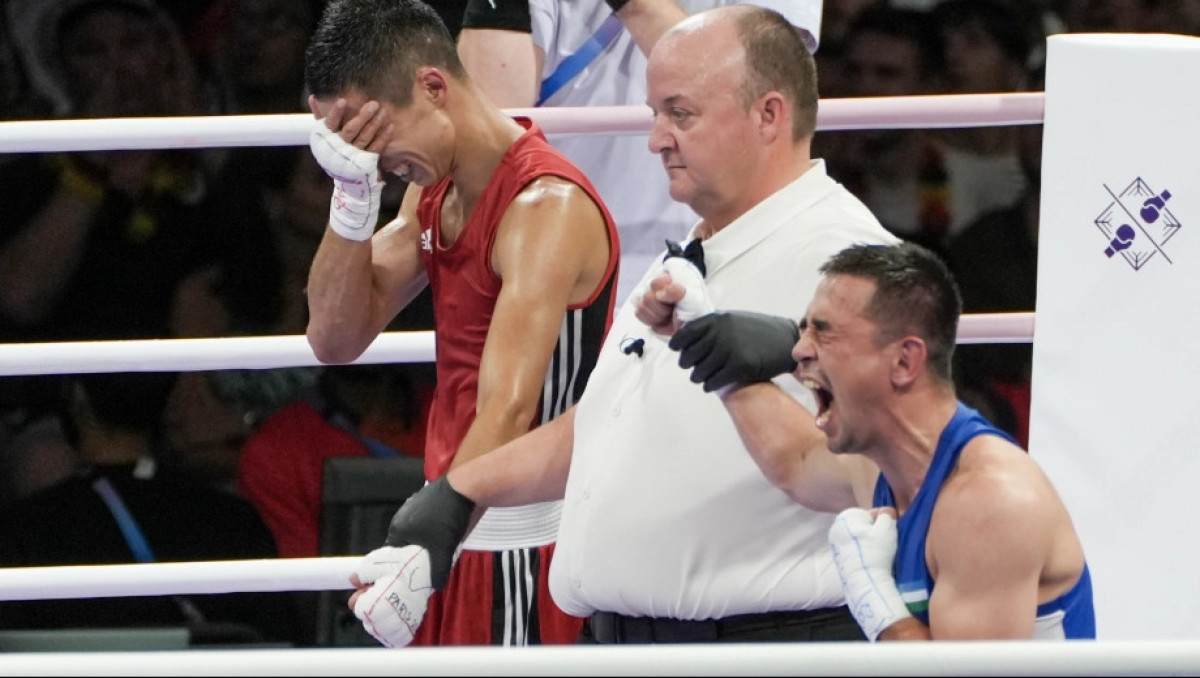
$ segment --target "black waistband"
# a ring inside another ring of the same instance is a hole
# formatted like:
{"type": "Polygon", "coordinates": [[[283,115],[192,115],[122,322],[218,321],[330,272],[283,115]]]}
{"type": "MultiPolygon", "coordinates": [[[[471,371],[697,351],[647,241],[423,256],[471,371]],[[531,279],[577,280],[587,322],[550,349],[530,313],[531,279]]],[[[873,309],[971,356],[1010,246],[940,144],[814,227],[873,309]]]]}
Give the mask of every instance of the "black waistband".
{"type": "Polygon", "coordinates": [[[588,620],[591,633],[596,643],[650,643],[713,642],[738,636],[751,640],[758,634],[770,636],[792,635],[779,633],[780,629],[795,629],[794,639],[803,640],[815,637],[812,627],[845,627],[851,636],[844,639],[857,639],[862,637],[857,625],[844,607],[796,611],[781,611],[739,615],[707,620],[683,620],[667,618],[634,617],[608,612],[596,612],[588,620]]]}

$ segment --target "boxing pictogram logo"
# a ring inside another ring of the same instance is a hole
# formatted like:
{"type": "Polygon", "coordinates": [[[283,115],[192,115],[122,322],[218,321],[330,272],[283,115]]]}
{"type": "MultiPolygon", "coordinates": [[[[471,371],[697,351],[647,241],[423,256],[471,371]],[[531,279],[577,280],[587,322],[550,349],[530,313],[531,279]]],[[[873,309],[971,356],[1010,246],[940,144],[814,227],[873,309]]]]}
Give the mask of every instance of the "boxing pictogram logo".
{"type": "Polygon", "coordinates": [[[1094,221],[1107,243],[1102,253],[1109,258],[1122,258],[1137,272],[1158,254],[1169,264],[1174,264],[1164,248],[1182,225],[1172,212],[1169,205],[1172,195],[1169,190],[1155,191],[1139,176],[1119,193],[1105,183],[1104,188],[1113,200],[1094,221]]]}

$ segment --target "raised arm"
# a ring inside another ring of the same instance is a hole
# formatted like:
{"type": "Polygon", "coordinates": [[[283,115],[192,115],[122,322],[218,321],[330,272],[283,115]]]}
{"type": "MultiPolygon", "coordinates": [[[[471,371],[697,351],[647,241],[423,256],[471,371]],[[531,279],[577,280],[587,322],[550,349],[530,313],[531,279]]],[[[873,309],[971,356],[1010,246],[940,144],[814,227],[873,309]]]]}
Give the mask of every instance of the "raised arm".
{"type": "Polygon", "coordinates": [[[871,505],[873,488],[878,475],[878,467],[861,455],[835,455],[827,449],[824,434],[816,428],[812,414],[793,397],[773,382],[751,383],[733,390],[722,398],[747,450],[765,476],[797,502],[812,510],[828,512],[836,512],[853,506],[866,507],[871,505]]]}
{"type": "MultiPolygon", "coordinates": [[[[526,108],[535,106],[539,94],[546,54],[533,40],[529,3],[525,0],[468,0],[458,41],[458,54],[472,79],[501,108],[526,108]]],[[[674,0],[609,0],[609,4],[629,32],[640,50],[647,55],[660,37],[670,28],[689,14],[674,0]]]]}
{"type": "Polygon", "coordinates": [[[459,57],[472,80],[501,108],[527,108],[536,105],[545,53],[533,43],[529,3],[525,0],[467,0],[457,44],[459,57]]]}
{"type": "Polygon", "coordinates": [[[369,105],[354,114],[339,106],[329,106],[325,119],[312,101],[314,115],[325,122],[314,129],[312,145],[314,155],[334,180],[334,194],[331,200],[330,221],[312,264],[307,288],[310,317],[306,335],[318,359],[327,363],[353,362],[372,343],[388,322],[424,288],[428,281],[420,254],[420,226],[416,213],[421,188],[410,185],[404,197],[397,218],[373,234],[383,183],[377,166],[378,152],[390,138],[390,129],[381,129],[382,119],[369,105]],[[343,125],[342,116],[350,117],[343,125]]]}
{"type": "Polygon", "coordinates": [[[616,13],[644,55],[648,55],[655,44],[662,35],[677,23],[687,17],[688,13],[674,0],[607,0],[610,7],[616,8],[616,13]]]}
{"type": "MultiPolygon", "coordinates": [[[[796,363],[791,354],[800,334],[795,322],[785,317],[745,311],[721,311],[688,322],[673,333],[669,346],[680,353],[680,367],[692,370],[690,378],[721,397],[746,448],[765,476],[799,503],[813,510],[832,512],[855,506],[869,506],[878,471],[872,462],[858,455],[834,455],[827,449],[824,434],[816,427],[813,416],[798,400],[771,380],[795,369],[796,363]]],[[[666,320],[683,289],[674,283],[668,287],[652,286],[639,303],[638,317],[654,327],[670,328],[666,320]]]]}
{"type": "Polygon", "coordinates": [[[359,242],[344,239],[328,227],[313,261],[307,289],[310,317],[306,335],[318,359],[326,363],[347,363],[358,358],[383,330],[395,315],[417,296],[428,282],[420,255],[420,227],[416,215],[416,206],[421,188],[411,184],[405,194],[398,217],[382,228],[369,241],[359,242]]]}

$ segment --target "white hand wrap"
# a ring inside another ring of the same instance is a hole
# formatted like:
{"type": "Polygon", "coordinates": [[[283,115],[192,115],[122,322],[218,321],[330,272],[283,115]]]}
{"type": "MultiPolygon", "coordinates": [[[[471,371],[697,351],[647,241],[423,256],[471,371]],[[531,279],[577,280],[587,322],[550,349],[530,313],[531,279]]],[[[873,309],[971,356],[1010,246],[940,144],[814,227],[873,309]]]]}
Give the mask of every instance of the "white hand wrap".
{"type": "Polygon", "coordinates": [[[343,238],[356,241],[366,241],[372,236],[378,217],[384,183],[378,169],[379,154],[359,149],[341,138],[338,133],[329,129],[322,120],[316,120],[310,136],[310,148],[318,163],[334,181],[329,220],[334,231],[343,238]]]}
{"type": "Polygon", "coordinates": [[[829,541],[848,605],[851,612],[868,638],[873,641],[889,626],[900,620],[911,616],[899,592],[892,573],[898,540],[895,519],[888,514],[881,514],[873,521],[869,511],[859,508],[850,508],[839,514],[829,532],[829,541]]]}
{"type": "Polygon", "coordinates": [[[682,322],[686,322],[714,311],[714,307],[708,298],[704,278],[697,267],[686,259],[672,255],[664,261],[661,270],[669,274],[674,282],[678,283],[685,288],[685,293],[682,299],[676,302],[674,311],[677,318],[682,322]]]}
{"type": "Polygon", "coordinates": [[[386,647],[404,647],[411,643],[426,611],[428,599],[434,591],[431,582],[431,571],[428,551],[422,547],[410,545],[402,547],[382,547],[367,554],[359,564],[355,573],[363,584],[373,584],[355,601],[354,612],[366,631],[386,647]]]}

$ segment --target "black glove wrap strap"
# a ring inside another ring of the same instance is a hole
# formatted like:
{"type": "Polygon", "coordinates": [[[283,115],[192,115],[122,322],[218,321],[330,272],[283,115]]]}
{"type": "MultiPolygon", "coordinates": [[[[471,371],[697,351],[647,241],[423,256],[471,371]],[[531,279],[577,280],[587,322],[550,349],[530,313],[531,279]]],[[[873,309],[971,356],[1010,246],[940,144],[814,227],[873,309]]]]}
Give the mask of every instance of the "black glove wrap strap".
{"type": "Polygon", "coordinates": [[[434,590],[442,590],[447,583],[452,566],[454,553],[466,534],[475,503],[455,490],[443,476],[420,490],[407,500],[395,514],[391,520],[385,545],[392,546],[418,545],[428,550],[431,563],[431,582],[434,590]]]}
{"type": "Polygon", "coordinates": [[[462,20],[461,28],[501,29],[528,33],[532,32],[532,26],[528,0],[468,0],[466,6],[462,20]]]}
{"type": "Polygon", "coordinates": [[[615,13],[619,12],[630,0],[605,0],[612,10],[615,13]]]}

